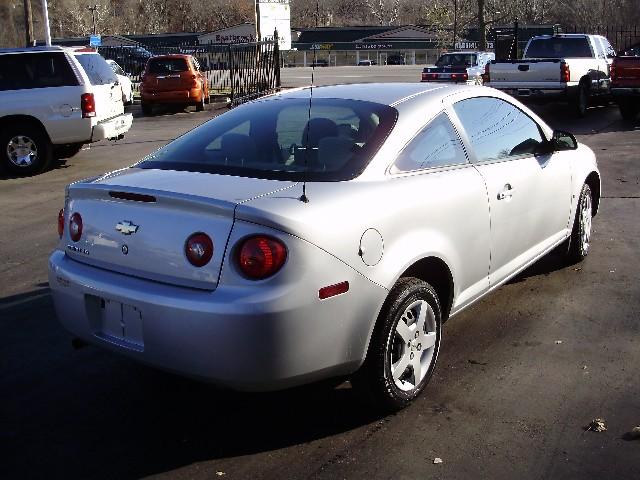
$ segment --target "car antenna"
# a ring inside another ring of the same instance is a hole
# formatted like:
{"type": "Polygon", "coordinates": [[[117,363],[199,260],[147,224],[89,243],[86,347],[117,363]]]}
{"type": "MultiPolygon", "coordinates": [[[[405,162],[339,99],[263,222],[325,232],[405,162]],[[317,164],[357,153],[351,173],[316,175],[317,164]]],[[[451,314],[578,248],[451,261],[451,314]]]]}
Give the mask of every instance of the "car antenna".
{"type": "MultiPolygon", "coordinates": [[[[310,122],[311,118],[312,99],[313,95],[314,77],[317,45],[312,45],[313,53],[313,59],[311,77],[310,94],[309,98],[308,119],[305,142],[305,161],[303,177],[302,194],[299,198],[299,200],[305,203],[309,203],[309,199],[306,194],[306,186],[308,174],[308,161],[309,155],[308,151],[309,147],[309,132],[311,128],[310,122]]],[[[318,0],[316,0],[316,9],[319,10],[319,5],[318,0]]]]}

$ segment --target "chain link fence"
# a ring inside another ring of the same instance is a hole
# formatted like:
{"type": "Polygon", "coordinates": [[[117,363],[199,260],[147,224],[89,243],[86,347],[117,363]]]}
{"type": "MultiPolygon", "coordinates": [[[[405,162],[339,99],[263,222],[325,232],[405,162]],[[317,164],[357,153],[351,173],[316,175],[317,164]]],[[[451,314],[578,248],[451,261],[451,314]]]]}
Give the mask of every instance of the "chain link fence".
{"type": "Polygon", "coordinates": [[[210,44],[196,45],[188,44],[175,46],[148,46],[138,45],[102,46],[97,49],[104,58],[116,61],[132,80],[134,95],[138,95],[141,78],[148,60],[153,56],[175,54],[187,54],[195,57],[207,79],[211,96],[228,97],[231,107],[276,91],[280,88],[280,53],[277,42],[265,41],[260,42],[237,44],[210,44]]]}

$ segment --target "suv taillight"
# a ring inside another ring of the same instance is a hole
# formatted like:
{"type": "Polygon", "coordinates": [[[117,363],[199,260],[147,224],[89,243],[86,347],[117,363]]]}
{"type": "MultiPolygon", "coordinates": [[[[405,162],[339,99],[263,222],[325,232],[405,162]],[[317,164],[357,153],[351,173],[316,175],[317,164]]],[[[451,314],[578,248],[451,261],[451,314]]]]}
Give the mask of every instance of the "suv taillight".
{"type": "Polygon", "coordinates": [[[565,62],[561,62],[560,66],[561,76],[561,82],[565,82],[565,83],[570,81],[570,72],[569,65],[565,62]]]}
{"type": "Polygon", "coordinates": [[[241,242],[237,251],[237,263],[240,270],[247,278],[254,280],[259,280],[267,278],[273,275],[281,269],[284,264],[287,257],[287,251],[285,245],[276,238],[260,235],[247,238],[241,242]]]}
{"type": "Polygon", "coordinates": [[[485,84],[490,82],[490,63],[487,63],[485,66],[484,73],[480,76],[482,76],[483,83],[485,84]]]}
{"type": "Polygon", "coordinates": [[[58,234],[60,238],[62,238],[64,231],[64,209],[60,209],[59,213],[58,214],[58,220],[57,224],[58,234]]]}
{"type": "Polygon", "coordinates": [[[85,93],[81,95],[81,104],[82,118],[88,118],[96,116],[95,105],[95,99],[93,93],[85,93]]]}

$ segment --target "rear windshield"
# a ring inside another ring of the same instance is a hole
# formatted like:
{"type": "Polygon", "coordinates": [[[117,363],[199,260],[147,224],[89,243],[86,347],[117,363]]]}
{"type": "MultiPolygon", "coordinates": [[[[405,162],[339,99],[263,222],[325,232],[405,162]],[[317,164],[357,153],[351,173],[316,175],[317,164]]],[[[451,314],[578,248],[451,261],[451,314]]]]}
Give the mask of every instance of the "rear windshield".
{"type": "Polygon", "coordinates": [[[454,66],[459,67],[472,66],[476,65],[476,55],[472,54],[445,54],[440,57],[436,62],[436,67],[454,66]]]}
{"type": "Polygon", "coordinates": [[[0,91],[70,86],[78,86],[78,81],[70,66],[64,53],[60,52],[51,53],[46,51],[45,53],[25,53],[0,55],[0,91]]]}
{"type": "Polygon", "coordinates": [[[86,73],[92,85],[104,85],[117,82],[117,77],[107,62],[100,54],[89,53],[77,55],[74,57],[79,61],[86,73]]]}
{"type": "Polygon", "coordinates": [[[151,155],[136,166],[141,168],[192,171],[249,177],[298,181],[339,181],[354,178],[362,172],[383,142],[395,123],[397,111],[391,107],[375,103],[341,99],[314,99],[310,108],[309,99],[280,98],[276,97],[246,104],[217,117],[186,134],[151,155]]]}
{"type": "Polygon", "coordinates": [[[188,71],[188,66],[185,58],[156,58],[149,61],[148,72],[152,74],[168,74],[178,72],[183,72],[188,71]]]}
{"type": "Polygon", "coordinates": [[[586,37],[569,38],[567,37],[556,37],[552,38],[547,38],[533,39],[530,43],[526,51],[525,58],[581,58],[593,56],[587,39],[586,37]]]}

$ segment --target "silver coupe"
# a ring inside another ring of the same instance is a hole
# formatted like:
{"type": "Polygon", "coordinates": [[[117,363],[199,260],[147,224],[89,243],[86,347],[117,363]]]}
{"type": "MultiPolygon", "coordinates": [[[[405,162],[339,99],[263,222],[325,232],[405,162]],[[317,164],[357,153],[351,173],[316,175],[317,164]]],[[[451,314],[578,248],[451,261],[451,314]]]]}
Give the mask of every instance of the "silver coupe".
{"type": "Polygon", "coordinates": [[[49,281],[58,318],[76,337],[154,366],[238,390],[257,391],[280,389],[324,379],[349,377],[383,407],[402,408],[423,390],[434,370],[441,340],[443,322],[493,290],[558,246],[570,262],[581,261],[589,252],[592,217],[598,210],[601,180],[594,153],[568,133],[552,130],[533,112],[509,96],[487,87],[415,84],[367,84],[305,88],[272,95],[235,108],[185,134],[129,168],[69,185],[58,221],[60,243],[49,259],[49,281]]]}

